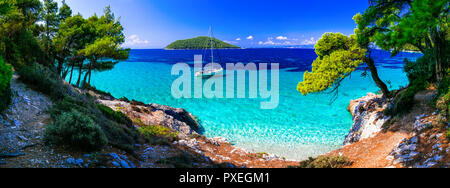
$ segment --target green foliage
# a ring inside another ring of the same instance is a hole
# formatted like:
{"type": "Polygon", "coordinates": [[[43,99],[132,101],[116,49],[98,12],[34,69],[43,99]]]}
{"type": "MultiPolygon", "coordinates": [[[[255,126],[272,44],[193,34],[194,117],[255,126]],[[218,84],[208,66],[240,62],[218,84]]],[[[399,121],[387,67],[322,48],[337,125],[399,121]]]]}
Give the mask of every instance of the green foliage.
{"type": "MultiPolygon", "coordinates": [[[[73,50],[75,52],[74,56],[81,56],[89,60],[89,63],[84,67],[86,70],[85,77],[83,83],[87,83],[90,84],[91,72],[94,70],[100,71],[112,69],[120,60],[124,60],[128,58],[130,49],[121,48],[121,46],[125,41],[125,36],[123,32],[123,28],[119,20],[116,19],[109,6],[105,8],[104,13],[101,17],[93,16],[86,20],[82,27],[85,31],[80,42],[83,44],[81,49],[77,48],[73,50]]],[[[80,64],[80,70],[82,65],[84,64],[80,64]]]]}
{"type": "Polygon", "coordinates": [[[436,81],[435,73],[436,74],[435,68],[436,64],[431,53],[425,53],[422,57],[418,58],[416,62],[411,62],[406,59],[405,60],[405,65],[404,70],[406,73],[410,83],[413,84],[419,84],[423,85],[427,82],[432,83],[436,81]]]}
{"type": "Polygon", "coordinates": [[[16,67],[35,62],[38,62],[44,64],[44,56],[36,36],[39,33],[37,29],[39,27],[35,24],[39,17],[39,16],[42,5],[39,0],[11,0],[6,4],[9,4],[8,8],[4,9],[0,18],[0,54],[4,57],[7,62],[9,62],[16,67]]]}
{"type": "Polygon", "coordinates": [[[43,9],[41,13],[41,18],[44,23],[42,40],[44,48],[47,54],[50,55],[50,50],[52,42],[53,41],[51,41],[55,33],[57,32],[60,21],[58,15],[58,4],[52,0],[43,0],[43,9]]]}
{"type": "Polygon", "coordinates": [[[448,0],[416,0],[412,1],[396,0],[391,1],[381,0],[373,0],[370,7],[366,10],[364,14],[357,14],[354,18],[359,27],[354,32],[359,36],[358,40],[362,46],[368,46],[373,42],[378,46],[385,50],[391,50],[393,56],[394,55],[405,49],[417,48],[424,54],[429,53],[433,58],[428,63],[436,63],[435,70],[436,81],[440,85],[442,80],[445,79],[445,72],[449,65],[448,44],[449,37],[448,18],[449,4],[448,0]]]}
{"type": "Polygon", "coordinates": [[[102,96],[108,96],[113,98],[113,97],[110,92],[106,92],[98,89],[94,86],[92,86],[88,84],[85,87],[85,91],[93,91],[93,92],[102,96]]]}
{"type": "Polygon", "coordinates": [[[44,136],[44,139],[46,143],[57,145],[62,145],[69,146],[75,149],[79,149],[89,151],[97,150],[103,148],[107,143],[107,139],[104,133],[101,129],[90,117],[83,114],[74,109],[70,110],[72,111],[67,112],[63,112],[60,116],[56,117],[55,122],[47,126],[44,136]]]}
{"type": "Polygon", "coordinates": [[[11,102],[11,97],[12,93],[10,87],[9,89],[9,84],[8,86],[4,91],[0,93],[0,114],[6,109],[7,109],[9,105],[11,102]]]}
{"type": "MultiPolygon", "coordinates": [[[[170,44],[165,48],[167,49],[202,49],[211,48],[211,37],[201,36],[195,38],[183,40],[178,40],[170,44]]],[[[215,38],[212,38],[214,48],[219,49],[223,49],[240,48],[240,47],[226,43],[215,38]]]]}
{"type": "Polygon", "coordinates": [[[65,1],[65,0],[62,1],[62,6],[60,7],[58,17],[60,22],[64,21],[72,15],[72,11],[70,7],[69,7],[65,1]]]}
{"type": "Polygon", "coordinates": [[[12,66],[7,65],[6,63],[0,55],[0,94],[1,94],[8,88],[11,81],[12,76],[13,74],[11,67],[12,66]]]}
{"type": "Polygon", "coordinates": [[[449,93],[447,92],[450,92],[450,68],[447,68],[446,73],[438,88],[438,91],[440,95],[444,95],[449,93]]]}
{"type": "Polygon", "coordinates": [[[408,8],[407,1],[399,1],[398,5],[391,7],[389,14],[385,14],[384,19],[390,24],[385,26],[389,31],[379,32],[375,35],[375,39],[380,46],[385,49],[393,49],[397,52],[402,49],[407,44],[418,46],[423,46],[426,39],[432,30],[439,26],[445,33],[445,28],[448,27],[448,0],[415,0],[410,3],[410,7],[408,8]]]}
{"type": "Polygon", "coordinates": [[[11,101],[11,93],[10,84],[13,73],[11,67],[5,63],[3,59],[0,55],[0,113],[8,107],[8,106],[11,101]]]}
{"type": "Polygon", "coordinates": [[[66,97],[62,100],[56,103],[52,109],[50,109],[50,113],[53,119],[57,119],[59,117],[64,113],[69,112],[72,110],[75,110],[81,113],[85,116],[89,117],[98,125],[99,125],[106,136],[109,144],[128,151],[132,151],[134,145],[142,141],[140,137],[139,133],[136,128],[132,125],[122,123],[128,121],[123,119],[118,122],[115,121],[115,118],[111,117],[107,117],[99,108],[93,99],[82,96],[75,97],[66,97]]]}
{"type": "Polygon", "coordinates": [[[20,75],[19,79],[30,87],[45,94],[49,96],[55,100],[60,100],[64,98],[67,94],[71,93],[69,86],[64,84],[62,80],[60,79],[58,75],[48,68],[36,63],[30,66],[24,66],[17,71],[20,75]]]}
{"type": "Polygon", "coordinates": [[[303,82],[298,83],[297,90],[299,91],[304,95],[315,92],[321,92],[333,86],[339,86],[340,82],[348,76],[362,63],[365,56],[365,51],[358,46],[354,35],[349,37],[339,33],[325,33],[315,46],[318,57],[313,63],[312,72],[305,72],[303,82]]]}
{"type": "Polygon", "coordinates": [[[112,120],[118,123],[124,124],[127,125],[132,126],[132,121],[124,114],[120,112],[117,112],[106,106],[101,104],[98,104],[97,106],[98,108],[107,118],[112,120]]]}
{"type": "Polygon", "coordinates": [[[443,127],[447,127],[449,117],[450,109],[449,102],[450,104],[450,92],[449,90],[446,94],[442,94],[438,99],[436,103],[436,108],[437,108],[439,112],[437,118],[439,125],[443,127]]]}
{"type": "Polygon", "coordinates": [[[414,104],[414,97],[416,93],[424,89],[423,85],[410,85],[410,86],[398,92],[398,93],[394,98],[392,105],[384,112],[388,115],[393,115],[391,116],[399,115],[403,115],[409,112],[414,104]]]}
{"type": "Polygon", "coordinates": [[[158,137],[166,139],[170,142],[171,142],[175,141],[178,137],[178,132],[174,132],[169,129],[169,128],[159,125],[146,125],[148,126],[143,126],[138,128],[139,132],[146,137],[151,140],[155,137],[158,137]]]}
{"type": "Polygon", "coordinates": [[[8,13],[12,7],[11,3],[7,1],[0,1],[0,15],[2,15],[8,13]]]}
{"type": "Polygon", "coordinates": [[[301,161],[299,166],[296,166],[296,168],[343,168],[352,165],[352,163],[348,158],[339,156],[320,156],[316,158],[309,158],[308,160],[302,161],[301,161]]]}
{"type": "MultiPolygon", "coordinates": [[[[121,24],[114,16],[109,7],[105,8],[105,14],[100,17],[95,16],[85,19],[79,15],[72,17],[70,8],[63,0],[62,7],[58,9],[57,3],[52,0],[9,0],[0,2],[0,53],[6,61],[11,63],[20,76],[20,80],[30,87],[51,97],[55,104],[50,113],[55,122],[48,130],[46,134],[49,141],[55,144],[70,145],[74,146],[77,140],[81,142],[80,149],[98,149],[106,138],[109,144],[122,149],[132,149],[136,143],[140,143],[140,135],[136,128],[127,120],[116,113],[103,113],[96,104],[94,100],[77,92],[60,78],[68,72],[70,67],[79,66],[81,71],[92,70],[103,70],[112,67],[119,60],[128,58],[129,49],[123,49],[119,46],[124,42],[125,38],[121,24]],[[83,62],[88,57],[90,61],[89,66],[83,67],[83,62]],[[93,136],[84,131],[93,131],[93,136]],[[45,24],[37,24],[38,20],[45,24]],[[67,60],[71,64],[65,64],[67,60]]],[[[9,74],[1,75],[6,78],[9,74]]],[[[8,101],[2,99],[2,103],[8,101]]]]}
{"type": "Polygon", "coordinates": [[[386,114],[391,115],[403,115],[409,112],[414,104],[414,97],[416,93],[427,88],[429,83],[433,83],[437,81],[435,76],[436,72],[435,68],[436,64],[434,60],[434,56],[427,50],[423,57],[418,58],[416,62],[411,62],[405,59],[405,65],[404,70],[406,73],[410,83],[408,87],[398,92],[394,99],[393,104],[387,109],[386,114]]]}

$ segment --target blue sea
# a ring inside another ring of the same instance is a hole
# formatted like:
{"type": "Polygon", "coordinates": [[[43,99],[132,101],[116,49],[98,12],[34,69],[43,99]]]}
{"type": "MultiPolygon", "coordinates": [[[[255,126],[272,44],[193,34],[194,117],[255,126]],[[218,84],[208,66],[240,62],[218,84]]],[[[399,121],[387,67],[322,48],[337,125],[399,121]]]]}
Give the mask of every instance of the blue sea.
{"type": "MultiPolygon", "coordinates": [[[[343,82],[335,99],[333,94],[313,94],[303,97],[296,89],[298,82],[302,81],[304,72],[311,69],[312,62],[317,57],[313,49],[246,49],[216,50],[215,58],[222,63],[280,63],[279,80],[279,105],[276,109],[264,110],[260,108],[260,102],[268,100],[259,98],[231,99],[204,98],[198,99],[189,98],[175,99],[171,93],[172,82],[180,76],[171,76],[171,70],[173,65],[180,62],[188,63],[192,69],[195,54],[206,54],[202,50],[164,50],[160,49],[144,50],[131,50],[129,59],[119,63],[112,70],[93,73],[91,81],[93,86],[110,93],[117,98],[124,97],[150,103],[155,103],[184,108],[198,117],[204,129],[203,134],[209,137],[224,137],[237,146],[251,151],[272,153],[294,160],[301,160],[323,154],[341,147],[344,139],[352,124],[352,118],[347,109],[350,100],[359,98],[370,92],[376,93],[378,89],[369,76],[362,77],[365,67],[361,67],[343,82]]],[[[378,67],[380,76],[392,90],[407,85],[408,81],[403,70],[403,59],[414,60],[422,55],[415,53],[403,53],[391,58],[390,53],[376,49],[372,54],[378,67]]]]}

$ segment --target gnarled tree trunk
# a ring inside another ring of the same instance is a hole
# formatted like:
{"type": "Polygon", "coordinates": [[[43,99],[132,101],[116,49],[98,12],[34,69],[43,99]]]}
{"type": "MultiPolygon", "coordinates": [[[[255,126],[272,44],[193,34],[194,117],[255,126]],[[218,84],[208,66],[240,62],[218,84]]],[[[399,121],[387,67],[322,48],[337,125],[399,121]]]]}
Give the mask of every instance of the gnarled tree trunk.
{"type": "Polygon", "coordinates": [[[378,74],[378,72],[373,59],[374,58],[368,57],[367,56],[365,61],[369,68],[371,72],[372,78],[376,84],[381,90],[385,98],[386,97],[390,97],[390,92],[387,86],[380,78],[378,74]]]}

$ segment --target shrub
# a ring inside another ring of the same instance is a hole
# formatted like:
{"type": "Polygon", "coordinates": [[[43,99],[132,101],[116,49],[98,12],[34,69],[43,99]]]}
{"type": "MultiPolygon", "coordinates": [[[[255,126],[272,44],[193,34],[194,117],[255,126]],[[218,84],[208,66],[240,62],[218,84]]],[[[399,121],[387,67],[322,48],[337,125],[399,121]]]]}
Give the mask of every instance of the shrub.
{"type": "Polygon", "coordinates": [[[200,157],[196,157],[186,152],[182,152],[181,154],[166,158],[163,158],[155,163],[167,165],[171,165],[175,168],[192,168],[195,166],[192,164],[202,162],[200,159],[200,157]]]}
{"type": "Polygon", "coordinates": [[[450,69],[449,67],[446,71],[446,77],[445,75],[439,86],[438,90],[440,94],[447,94],[449,92],[450,86],[450,69]]]}
{"type": "Polygon", "coordinates": [[[86,115],[91,117],[93,119],[95,118],[94,113],[91,113],[90,107],[90,103],[91,102],[86,99],[78,99],[71,97],[65,97],[64,99],[57,102],[55,104],[49,111],[51,116],[55,119],[63,113],[66,112],[70,112],[71,110],[75,110],[86,115]]]}
{"type": "Polygon", "coordinates": [[[20,76],[20,80],[35,90],[44,93],[50,97],[54,100],[60,100],[70,93],[68,86],[63,84],[63,83],[59,76],[54,72],[48,68],[36,63],[30,66],[23,66],[17,71],[20,76]]]}
{"type": "Polygon", "coordinates": [[[75,110],[81,113],[85,116],[90,118],[98,125],[99,125],[106,136],[108,140],[108,143],[112,145],[121,149],[129,151],[133,150],[134,145],[142,141],[139,133],[133,125],[129,125],[114,121],[114,120],[107,117],[98,107],[92,99],[81,96],[77,98],[71,97],[66,97],[62,100],[56,103],[50,111],[51,116],[55,119],[65,112],[70,112],[71,110],[75,110]]]}
{"type": "Polygon", "coordinates": [[[154,137],[158,137],[166,139],[170,142],[171,142],[176,140],[178,136],[178,132],[172,132],[169,128],[159,125],[155,125],[151,126],[143,126],[138,128],[139,132],[143,135],[149,139],[154,139],[154,137]]]}
{"type": "Polygon", "coordinates": [[[100,90],[95,87],[90,85],[86,83],[84,86],[85,91],[86,90],[90,90],[96,93],[104,96],[108,96],[113,97],[111,94],[111,93],[100,90]]]}
{"type": "Polygon", "coordinates": [[[7,108],[11,102],[11,90],[8,86],[4,91],[0,93],[0,115],[6,108],[7,110],[7,108]]]}
{"type": "Polygon", "coordinates": [[[427,82],[435,82],[436,80],[436,69],[435,71],[436,64],[431,53],[430,52],[426,52],[422,57],[418,58],[416,62],[411,62],[406,59],[405,60],[405,65],[404,70],[411,84],[423,84],[427,82]]]}
{"type": "Polygon", "coordinates": [[[406,73],[410,83],[408,87],[398,92],[394,99],[393,105],[389,109],[385,112],[390,115],[401,115],[409,112],[414,104],[414,97],[416,93],[427,88],[428,83],[432,83],[436,81],[435,70],[435,65],[434,61],[430,52],[426,52],[422,57],[418,58],[416,62],[411,62],[405,59],[405,65],[404,70],[406,73]]]}
{"type": "Polygon", "coordinates": [[[78,149],[84,150],[91,151],[99,149],[103,147],[107,144],[107,139],[105,135],[101,129],[90,117],[83,114],[76,110],[72,110],[69,112],[64,112],[56,118],[54,123],[49,125],[46,129],[44,137],[45,142],[52,144],[59,145],[63,145],[78,149]]]}
{"type": "Polygon", "coordinates": [[[445,93],[447,94],[443,94],[443,96],[439,98],[436,104],[436,108],[441,111],[448,112],[449,108],[449,105],[448,105],[450,101],[450,92],[445,93]]]}
{"type": "Polygon", "coordinates": [[[97,105],[97,106],[100,111],[109,119],[114,121],[118,123],[121,123],[127,125],[132,125],[132,121],[124,114],[121,112],[119,112],[115,111],[108,107],[104,105],[100,104],[97,105]]]}
{"type": "Polygon", "coordinates": [[[436,108],[437,108],[439,112],[437,118],[438,122],[440,126],[445,127],[447,126],[447,122],[449,117],[450,108],[449,104],[450,100],[450,92],[445,93],[447,94],[442,94],[442,96],[438,98],[437,102],[436,103],[436,108]]]}
{"type": "Polygon", "coordinates": [[[396,115],[400,115],[408,113],[411,109],[414,104],[414,97],[417,92],[424,89],[424,86],[412,85],[408,87],[398,92],[398,93],[395,97],[392,105],[386,110],[386,114],[395,116],[396,115]]]}
{"type": "Polygon", "coordinates": [[[302,161],[301,161],[299,166],[295,166],[298,168],[342,168],[348,166],[350,166],[352,163],[348,158],[339,156],[320,156],[316,158],[309,158],[308,160],[302,161]]]}
{"type": "Polygon", "coordinates": [[[10,84],[13,73],[11,67],[5,63],[2,57],[0,57],[0,113],[5,109],[6,109],[11,101],[11,95],[10,84]]]}
{"type": "Polygon", "coordinates": [[[13,73],[11,67],[12,66],[7,65],[4,61],[2,57],[0,57],[0,92],[4,92],[9,86],[13,73]]]}

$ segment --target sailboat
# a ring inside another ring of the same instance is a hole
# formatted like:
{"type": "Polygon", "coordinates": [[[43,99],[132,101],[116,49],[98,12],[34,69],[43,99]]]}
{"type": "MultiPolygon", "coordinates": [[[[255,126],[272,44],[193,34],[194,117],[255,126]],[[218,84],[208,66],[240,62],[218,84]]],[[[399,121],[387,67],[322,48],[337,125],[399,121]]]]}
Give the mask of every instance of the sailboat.
{"type": "Polygon", "coordinates": [[[206,67],[203,68],[203,70],[195,73],[195,77],[208,78],[212,77],[222,72],[223,72],[223,68],[221,66],[217,67],[214,67],[214,46],[213,39],[212,28],[211,26],[209,30],[210,44],[211,58],[211,62],[210,66],[206,67]]]}

